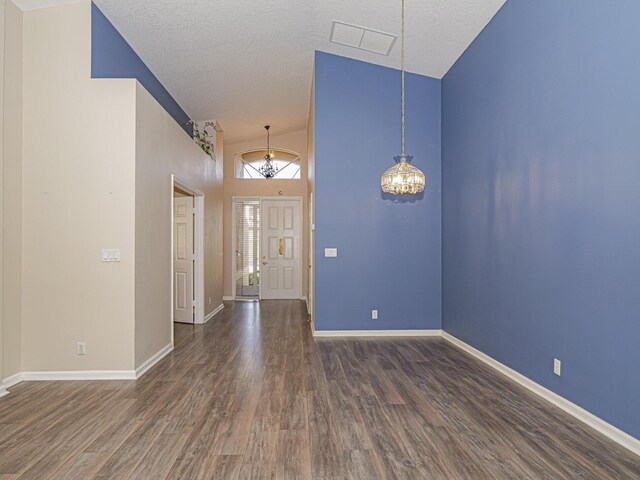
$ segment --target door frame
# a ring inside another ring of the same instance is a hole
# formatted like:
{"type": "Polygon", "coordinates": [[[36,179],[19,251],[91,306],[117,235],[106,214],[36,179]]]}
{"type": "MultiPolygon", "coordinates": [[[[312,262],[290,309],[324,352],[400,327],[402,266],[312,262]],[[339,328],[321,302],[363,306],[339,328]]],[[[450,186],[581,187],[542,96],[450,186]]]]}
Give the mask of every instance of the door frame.
{"type": "MultiPolygon", "coordinates": [[[[232,196],[231,209],[231,231],[232,238],[231,249],[231,263],[230,267],[231,281],[231,296],[233,300],[237,300],[236,277],[236,246],[237,242],[236,223],[237,218],[236,213],[235,204],[236,200],[243,201],[259,201],[260,213],[262,209],[262,197],[256,196],[232,196]]],[[[259,285],[258,294],[258,299],[261,300],[261,290],[259,285]]],[[[261,248],[261,239],[262,229],[260,229],[260,237],[258,241],[261,248]]],[[[252,298],[247,300],[254,300],[252,298]]]]}
{"type": "Polygon", "coordinates": [[[174,192],[175,186],[192,195],[194,199],[194,253],[195,257],[194,268],[194,297],[195,313],[194,324],[204,324],[204,213],[205,193],[171,173],[170,206],[170,256],[171,260],[170,299],[170,315],[171,339],[173,345],[174,301],[174,274],[175,276],[173,259],[174,251],[174,192]]]}
{"type": "MultiPolygon", "coordinates": [[[[233,205],[236,200],[244,200],[248,201],[252,200],[260,202],[260,211],[262,212],[262,206],[264,200],[298,201],[300,205],[298,222],[299,220],[301,238],[300,245],[301,250],[298,261],[300,274],[299,278],[300,286],[301,300],[304,293],[303,284],[304,286],[303,275],[303,261],[302,257],[303,253],[305,236],[304,227],[304,200],[302,195],[283,196],[232,196],[232,251],[231,269],[232,297],[236,301],[236,287],[235,268],[233,268],[233,254],[236,250],[236,229],[234,228],[236,224],[236,218],[235,209],[233,205]]],[[[258,299],[262,301],[262,282],[260,282],[258,299]]],[[[262,247],[262,228],[260,228],[260,244],[262,247]]],[[[260,218],[262,223],[262,214],[261,212],[260,218]]]]}
{"type": "Polygon", "coordinates": [[[314,192],[309,193],[309,204],[308,208],[309,212],[309,223],[308,227],[309,235],[308,244],[309,252],[309,256],[307,304],[307,310],[310,322],[312,328],[312,332],[315,331],[315,324],[314,307],[315,297],[314,293],[315,283],[314,271],[315,265],[315,222],[314,210],[315,206],[314,197],[314,192]]]}

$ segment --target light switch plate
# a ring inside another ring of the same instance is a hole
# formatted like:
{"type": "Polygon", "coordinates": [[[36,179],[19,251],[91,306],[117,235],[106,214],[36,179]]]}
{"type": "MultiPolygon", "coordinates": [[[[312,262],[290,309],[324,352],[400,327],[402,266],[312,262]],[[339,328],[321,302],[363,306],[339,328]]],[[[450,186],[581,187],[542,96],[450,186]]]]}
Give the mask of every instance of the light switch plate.
{"type": "Polygon", "coordinates": [[[325,248],[324,251],[324,256],[327,257],[336,257],[338,256],[338,252],[337,248],[325,248]]]}
{"type": "Polygon", "coordinates": [[[102,249],[102,262],[119,262],[120,260],[120,250],[116,248],[110,248],[108,249],[102,249]]]}

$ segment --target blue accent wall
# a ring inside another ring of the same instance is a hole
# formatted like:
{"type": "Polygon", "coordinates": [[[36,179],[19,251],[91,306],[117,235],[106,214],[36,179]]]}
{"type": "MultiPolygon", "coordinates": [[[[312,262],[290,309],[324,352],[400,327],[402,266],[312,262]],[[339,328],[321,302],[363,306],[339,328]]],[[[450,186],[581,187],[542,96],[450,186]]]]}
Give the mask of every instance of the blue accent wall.
{"type": "Polygon", "coordinates": [[[192,136],[192,128],[187,124],[189,117],[156,77],[97,6],[92,1],[91,58],[91,78],[136,78],[145,88],[165,109],[188,134],[192,136]]]}
{"type": "Polygon", "coordinates": [[[441,212],[440,189],[440,81],[420,75],[407,74],[407,153],[415,155],[414,164],[427,174],[427,191],[418,198],[390,198],[382,195],[379,176],[394,163],[393,156],[400,154],[400,71],[320,52],[315,53],[315,214],[316,330],[412,329],[441,329],[441,212]],[[324,258],[325,247],[338,247],[338,258],[324,258]],[[371,320],[371,309],[379,309],[379,320],[371,320]]]}
{"type": "Polygon", "coordinates": [[[640,4],[637,0],[597,1],[569,0],[509,0],[443,79],[443,326],[446,331],[632,435],[640,439],[640,80],[640,4]],[[562,377],[552,374],[554,356],[562,360],[562,377]]]}

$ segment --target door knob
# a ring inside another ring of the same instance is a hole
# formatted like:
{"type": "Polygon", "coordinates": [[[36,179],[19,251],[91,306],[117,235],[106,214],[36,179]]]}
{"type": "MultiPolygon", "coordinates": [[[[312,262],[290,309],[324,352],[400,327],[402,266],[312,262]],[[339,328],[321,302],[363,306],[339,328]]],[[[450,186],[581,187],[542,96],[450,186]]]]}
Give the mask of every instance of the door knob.
{"type": "Polygon", "coordinates": [[[263,265],[267,265],[269,263],[265,261],[262,262],[263,265]]]}

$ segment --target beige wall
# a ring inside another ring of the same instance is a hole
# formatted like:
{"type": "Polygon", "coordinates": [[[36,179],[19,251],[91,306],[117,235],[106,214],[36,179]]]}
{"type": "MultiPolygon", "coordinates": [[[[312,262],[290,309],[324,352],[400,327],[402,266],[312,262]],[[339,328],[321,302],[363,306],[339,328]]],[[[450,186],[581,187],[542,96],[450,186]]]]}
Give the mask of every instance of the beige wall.
{"type": "MultiPolygon", "coordinates": [[[[14,122],[16,136],[23,125],[22,181],[16,181],[12,207],[7,204],[8,185],[5,180],[5,234],[11,233],[16,244],[4,243],[5,248],[13,248],[11,258],[22,281],[5,283],[5,296],[10,288],[18,310],[17,348],[22,345],[22,359],[15,368],[24,371],[133,370],[171,342],[170,279],[171,271],[170,226],[171,173],[205,193],[205,315],[222,303],[222,172],[223,137],[218,138],[220,159],[209,159],[140,84],[130,79],[90,79],[90,50],[91,4],[88,0],[73,4],[24,12],[23,81],[23,121],[14,122]],[[102,263],[101,248],[120,248],[121,262],[102,263]],[[76,354],[76,341],[86,341],[87,353],[83,357],[76,354]],[[7,229],[9,214],[15,214],[15,226],[7,229]]],[[[13,268],[5,253],[5,273],[13,268]]],[[[11,175],[19,179],[19,161],[11,175]]],[[[5,328],[12,338],[17,333],[5,328]]]]}
{"type": "MultiPolygon", "coordinates": [[[[171,227],[171,192],[170,175],[173,174],[183,182],[203,192],[205,197],[205,237],[204,241],[205,281],[205,315],[222,305],[222,158],[213,160],[202,151],[142,86],[138,84],[136,104],[136,181],[135,282],[136,286],[135,357],[136,367],[171,342],[171,248],[170,243],[171,227]]],[[[223,149],[223,135],[218,135],[216,141],[220,156],[223,149]]]]}
{"type": "MultiPolygon", "coordinates": [[[[0,0],[0,245],[4,245],[3,238],[3,215],[4,201],[3,197],[4,169],[4,62],[5,26],[5,0],[0,0]]],[[[2,299],[3,281],[3,256],[0,250],[0,395],[3,395],[5,388],[3,385],[4,374],[3,347],[3,303],[2,299]]]]}
{"type": "Polygon", "coordinates": [[[21,370],[22,345],[21,341],[22,289],[23,282],[22,275],[22,150],[23,52],[23,14],[11,1],[7,1],[5,6],[4,57],[4,70],[3,89],[4,93],[3,112],[3,182],[2,263],[3,270],[2,295],[2,312],[3,366],[1,378],[7,378],[21,370]]]}
{"type": "Polygon", "coordinates": [[[90,1],[24,12],[24,139],[23,162],[23,371],[131,370],[134,366],[135,114],[136,81],[132,80],[91,80],[90,75],[90,1]],[[101,248],[120,248],[120,263],[101,263],[101,248]],[[85,357],[76,355],[76,341],[85,341],[88,347],[85,357]]]}
{"type": "Polygon", "coordinates": [[[266,136],[250,141],[226,145],[224,153],[224,296],[232,296],[233,253],[232,238],[232,197],[237,196],[291,196],[300,196],[303,200],[303,245],[302,260],[303,268],[302,275],[303,283],[302,288],[303,296],[307,296],[308,280],[308,209],[307,186],[307,134],[306,129],[294,132],[278,135],[271,135],[271,148],[276,149],[283,149],[295,151],[301,155],[301,178],[297,180],[283,180],[235,179],[235,155],[251,149],[266,148],[266,136]]]}

